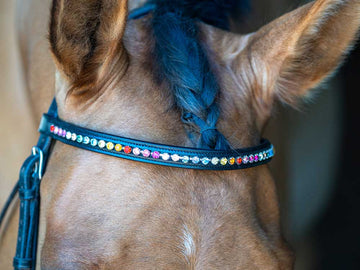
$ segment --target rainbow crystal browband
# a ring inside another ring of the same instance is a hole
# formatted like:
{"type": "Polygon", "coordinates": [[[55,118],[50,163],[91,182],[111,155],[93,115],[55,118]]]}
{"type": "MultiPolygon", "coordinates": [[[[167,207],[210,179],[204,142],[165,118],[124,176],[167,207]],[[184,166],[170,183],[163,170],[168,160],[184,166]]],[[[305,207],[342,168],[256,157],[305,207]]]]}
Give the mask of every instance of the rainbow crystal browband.
{"type": "Polygon", "coordinates": [[[269,162],[274,155],[274,149],[272,144],[264,138],[258,146],[227,151],[219,150],[208,150],[159,144],[122,137],[104,133],[80,127],[64,121],[53,115],[44,114],[40,124],[39,131],[44,135],[72,146],[91,151],[125,159],[160,165],[190,169],[211,170],[231,170],[244,169],[260,165],[269,162]]]}

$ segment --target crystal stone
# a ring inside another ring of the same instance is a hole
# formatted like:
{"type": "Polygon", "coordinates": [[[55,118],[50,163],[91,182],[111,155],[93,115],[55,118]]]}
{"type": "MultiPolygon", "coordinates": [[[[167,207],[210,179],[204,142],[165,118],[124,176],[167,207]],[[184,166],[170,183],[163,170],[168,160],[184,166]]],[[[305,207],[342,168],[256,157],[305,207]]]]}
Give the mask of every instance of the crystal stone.
{"type": "Polygon", "coordinates": [[[114,148],[114,144],[112,142],[108,142],[106,145],[107,149],[109,150],[113,150],[114,148]]]}
{"type": "Polygon", "coordinates": [[[176,154],[172,154],[174,155],[171,155],[171,159],[176,162],[180,160],[180,156],[176,154]]]}
{"type": "Polygon", "coordinates": [[[219,158],[215,157],[213,158],[212,158],[211,162],[213,165],[217,165],[219,162],[220,161],[219,158]]]}
{"type": "Polygon", "coordinates": [[[90,142],[90,138],[87,136],[85,136],[83,140],[84,145],[85,144],[89,144],[90,142]]]}
{"type": "Polygon", "coordinates": [[[141,154],[141,150],[138,148],[134,148],[133,150],[133,154],[137,156],[141,154]]]}

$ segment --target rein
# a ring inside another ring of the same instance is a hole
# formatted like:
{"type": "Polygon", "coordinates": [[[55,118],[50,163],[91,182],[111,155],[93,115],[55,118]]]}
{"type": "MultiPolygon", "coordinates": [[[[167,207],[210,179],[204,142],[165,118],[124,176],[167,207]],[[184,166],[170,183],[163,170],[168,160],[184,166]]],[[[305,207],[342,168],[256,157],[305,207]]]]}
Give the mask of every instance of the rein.
{"type": "MultiPolygon", "coordinates": [[[[19,179],[11,193],[0,215],[0,229],[7,212],[18,192],[20,200],[20,215],[16,254],[13,261],[14,270],[21,270],[26,269],[35,270],[37,249],[40,206],[40,184],[46,167],[53,143],[57,141],[82,149],[129,160],[165,166],[175,167],[185,169],[208,170],[218,171],[246,169],[252,167],[262,165],[269,162],[274,155],[274,148],[268,140],[262,139],[258,146],[232,150],[209,150],[165,145],[112,135],[80,127],[64,121],[58,118],[56,102],[54,98],[47,114],[43,115],[39,129],[40,135],[37,145],[33,147],[31,155],[25,161],[20,171],[19,179]]],[[[129,19],[136,19],[145,15],[155,7],[151,3],[133,11],[129,15],[129,19]]]]}

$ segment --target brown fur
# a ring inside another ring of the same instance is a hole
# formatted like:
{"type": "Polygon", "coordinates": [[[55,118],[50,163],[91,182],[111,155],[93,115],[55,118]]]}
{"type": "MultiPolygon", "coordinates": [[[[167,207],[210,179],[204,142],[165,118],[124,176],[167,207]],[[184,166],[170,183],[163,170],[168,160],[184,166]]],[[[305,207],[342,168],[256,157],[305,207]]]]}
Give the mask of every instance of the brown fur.
{"type": "Polygon", "coordinates": [[[126,55],[122,45],[121,38],[125,28],[125,21],[127,17],[127,1],[119,1],[115,0],[111,1],[84,0],[80,1],[60,1],[54,0],[51,11],[50,32],[50,43],[57,65],[67,78],[71,84],[71,88],[68,94],[75,94],[79,96],[85,95],[87,99],[91,97],[100,95],[102,90],[111,82],[109,75],[115,72],[119,75],[123,74],[126,70],[126,55]],[[76,19],[72,16],[76,13],[76,19]]]}
{"type": "MultiPolygon", "coordinates": [[[[42,185],[41,227],[39,244],[41,268],[45,269],[292,269],[293,257],[281,235],[276,192],[273,180],[266,165],[237,172],[205,172],[177,169],[132,162],[92,153],[56,142],[42,185]],[[184,245],[184,233],[192,236],[194,249],[188,254],[184,245]]],[[[95,3],[101,3],[117,14],[126,14],[124,1],[71,1],[80,12],[61,8],[63,1],[57,1],[53,13],[50,39],[57,68],[56,94],[60,117],[75,124],[114,134],[161,143],[187,146],[191,145],[181,124],[179,113],[171,107],[171,95],[164,85],[158,85],[153,77],[151,48],[153,43],[148,17],[127,23],[125,33],[125,15],[120,16],[124,20],[115,22],[98,9],[89,7],[95,3]],[[106,26],[83,31],[84,17],[105,22],[106,26]],[[91,32],[102,42],[90,43],[91,32]],[[60,27],[61,22],[69,22],[71,27],[60,27]],[[75,29],[78,43],[71,42],[75,29]],[[111,46],[113,40],[118,40],[118,47],[111,46]],[[86,67],[86,62],[98,64],[86,67]],[[83,85],[76,84],[77,80],[84,81],[83,85]]],[[[284,16],[253,34],[241,36],[224,32],[201,23],[201,38],[221,86],[220,105],[222,112],[218,127],[234,147],[243,147],[257,144],[275,102],[278,97],[293,104],[294,97],[303,96],[308,89],[316,85],[334,69],[354,39],[360,23],[360,1],[319,0],[284,16]]]]}

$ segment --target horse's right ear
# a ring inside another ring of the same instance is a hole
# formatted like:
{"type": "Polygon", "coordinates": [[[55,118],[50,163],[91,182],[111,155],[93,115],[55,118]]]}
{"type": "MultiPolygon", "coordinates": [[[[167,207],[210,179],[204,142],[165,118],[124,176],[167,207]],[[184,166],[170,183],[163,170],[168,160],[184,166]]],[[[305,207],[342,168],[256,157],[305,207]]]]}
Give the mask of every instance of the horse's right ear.
{"type": "Polygon", "coordinates": [[[127,16],[127,0],[53,0],[51,14],[49,37],[51,48],[57,67],[63,74],[68,81],[70,87],[70,94],[83,94],[96,91],[104,85],[106,80],[105,75],[109,74],[112,68],[116,65],[118,74],[126,69],[126,53],[121,41],[122,36],[124,32],[127,16]]]}

